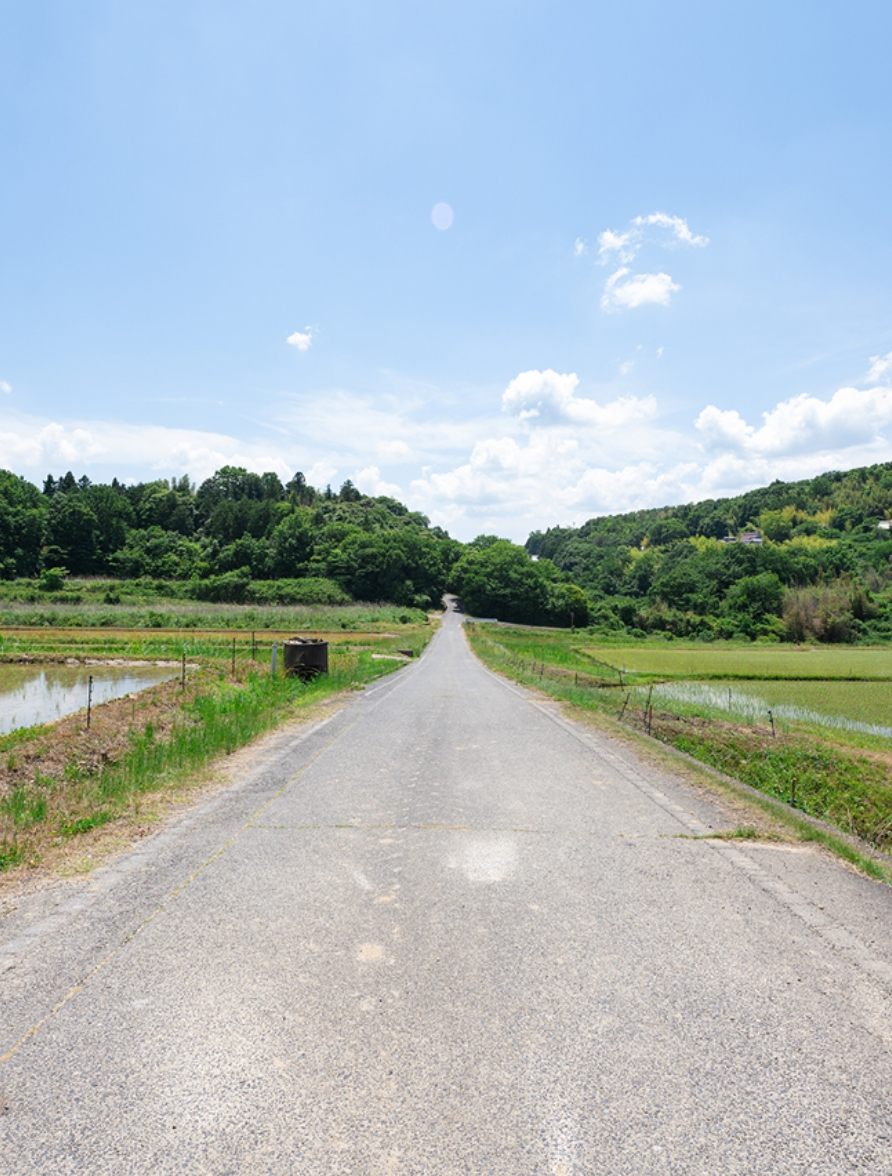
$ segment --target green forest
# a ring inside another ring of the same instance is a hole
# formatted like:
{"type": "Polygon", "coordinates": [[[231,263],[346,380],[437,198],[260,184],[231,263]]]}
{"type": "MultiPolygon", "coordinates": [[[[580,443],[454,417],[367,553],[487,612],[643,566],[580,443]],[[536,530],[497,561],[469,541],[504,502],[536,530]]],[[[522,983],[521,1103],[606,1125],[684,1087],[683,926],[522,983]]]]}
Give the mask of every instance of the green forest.
{"type": "Polygon", "coordinates": [[[601,631],[706,639],[737,638],[840,642],[892,640],[892,533],[878,525],[892,516],[892,462],[790,483],[776,482],[736,497],[596,518],[577,528],[555,528],[531,534],[526,545],[530,554],[550,561],[586,591],[592,602],[590,622],[601,631]]]}
{"type": "Polygon", "coordinates": [[[88,577],[166,585],[173,595],[210,602],[288,604],[386,601],[420,609],[438,608],[444,591],[458,593],[467,612],[514,623],[579,627],[622,637],[851,642],[892,641],[892,533],[878,525],[892,516],[892,462],[792,483],[777,483],[736,497],[595,518],[576,528],[554,528],[531,534],[524,547],[487,534],[462,544],[393,498],[365,496],[348,480],[337,490],[317,491],[298,473],[285,485],[277,475],[226,466],[196,487],[187,477],[136,484],[96,484],[69,472],[38,487],[9,471],[0,471],[0,574],[4,594],[43,600],[65,594],[71,581],[88,577]]]}

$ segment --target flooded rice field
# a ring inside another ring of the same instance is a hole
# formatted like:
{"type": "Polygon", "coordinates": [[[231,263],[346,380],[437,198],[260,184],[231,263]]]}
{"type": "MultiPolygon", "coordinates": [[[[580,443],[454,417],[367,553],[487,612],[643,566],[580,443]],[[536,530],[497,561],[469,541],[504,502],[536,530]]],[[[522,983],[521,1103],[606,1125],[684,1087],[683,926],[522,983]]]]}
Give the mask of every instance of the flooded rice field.
{"type": "Polygon", "coordinates": [[[92,705],[137,692],[176,676],[181,671],[174,665],[147,664],[74,666],[49,664],[37,665],[0,665],[0,736],[14,730],[54,721],[85,708],[88,700],[89,680],[92,675],[92,705]]]}

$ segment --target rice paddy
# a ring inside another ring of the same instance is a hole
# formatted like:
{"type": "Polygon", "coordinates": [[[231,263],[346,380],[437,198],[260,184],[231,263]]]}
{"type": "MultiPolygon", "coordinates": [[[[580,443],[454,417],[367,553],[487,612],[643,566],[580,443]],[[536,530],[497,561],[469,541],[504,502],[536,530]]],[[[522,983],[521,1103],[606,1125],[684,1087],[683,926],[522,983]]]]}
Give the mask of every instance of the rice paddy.
{"type": "Polygon", "coordinates": [[[820,817],[884,850],[892,849],[892,648],[741,645],[726,643],[703,646],[658,640],[630,643],[592,641],[582,634],[475,623],[467,627],[473,649],[490,667],[573,705],[635,727],[812,816],[820,817]]]}

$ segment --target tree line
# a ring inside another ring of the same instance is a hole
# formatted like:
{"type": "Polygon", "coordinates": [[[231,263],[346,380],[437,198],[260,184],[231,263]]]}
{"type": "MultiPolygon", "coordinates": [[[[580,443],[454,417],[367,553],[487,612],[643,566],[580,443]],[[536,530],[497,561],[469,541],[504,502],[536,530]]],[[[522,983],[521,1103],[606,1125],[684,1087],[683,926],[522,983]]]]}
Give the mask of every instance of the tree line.
{"type": "Polygon", "coordinates": [[[69,577],[99,576],[180,584],[192,598],[217,601],[314,599],[384,601],[422,608],[438,607],[444,591],[457,592],[468,612],[515,623],[589,627],[604,633],[688,637],[839,641],[892,640],[892,533],[878,525],[892,516],[892,462],[792,483],[776,483],[735,497],[593,518],[577,528],[556,527],[531,533],[524,548],[489,534],[461,544],[425,516],[390,497],[363,495],[348,479],[337,491],[313,489],[300,472],[284,484],[278,476],[226,465],[197,486],[187,477],[133,484],[95,484],[85,477],[48,475],[41,489],[9,471],[0,471],[0,579],[30,578],[42,591],[58,591],[69,577]]]}
{"type": "MultiPolygon", "coordinates": [[[[471,606],[493,615],[494,610],[480,590],[480,553],[489,549],[489,540],[465,546],[392,497],[364,495],[347,479],[338,491],[313,489],[300,472],[284,484],[274,472],[259,474],[227,465],[196,487],[187,477],[126,485],[114,478],[110,484],[94,484],[86,477],[48,475],[41,489],[9,471],[0,471],[0,579],[31,578],[45,592],[61,592],[69,576],[184,582],[193,598],[212,601],[339,600],[331,586],[355,600],[388,602],[425,609],[439,606],[445,591],[467,589],[471,606]]],[[[505,585],[497,607],[508,618],[552,625],[587,622],[587,597],[549,562],[533,563],[523,548],[501,541],[492,553],[497,579],[505,572],[505,585]],[[517,567],[507,575],[511,559],[517,567]]]]}

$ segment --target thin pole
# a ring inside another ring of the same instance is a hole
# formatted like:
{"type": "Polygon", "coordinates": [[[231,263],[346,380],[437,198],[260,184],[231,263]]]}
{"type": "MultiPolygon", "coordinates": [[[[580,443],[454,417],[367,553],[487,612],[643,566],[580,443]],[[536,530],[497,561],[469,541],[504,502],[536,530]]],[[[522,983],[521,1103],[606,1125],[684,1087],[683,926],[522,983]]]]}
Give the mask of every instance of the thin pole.
{"type": "Polygon", "coordinates": [[[232,642],[232,672],[233,678],[235,675],[236,653],[236,639],[237,638],[233,637],[232,642]]]}
{"type": "Polygon", "coordinates": [[[274,641],[272,646],[271,669],[271,674],[275,677],[277,660],[277,641],[274,641]]]}
{"type": "Polygon", "coordinates": [[[91,710],[93,681],[93,676],[90,674],[88,681],[88,695],[87,714],[86,726],[89,731],[91,724],[91,710]]]}

